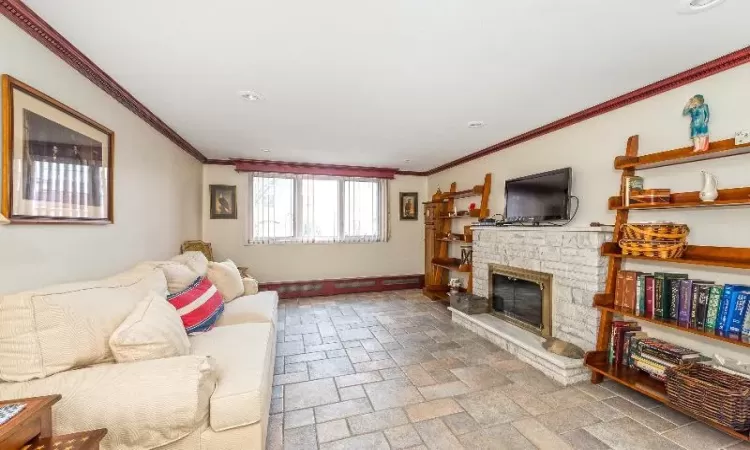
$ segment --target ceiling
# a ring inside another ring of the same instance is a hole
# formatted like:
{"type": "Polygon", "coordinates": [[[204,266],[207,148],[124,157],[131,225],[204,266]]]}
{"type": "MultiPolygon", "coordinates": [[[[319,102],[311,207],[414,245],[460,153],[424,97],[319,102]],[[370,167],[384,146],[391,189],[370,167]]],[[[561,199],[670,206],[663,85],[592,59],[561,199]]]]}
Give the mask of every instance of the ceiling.
{"type": "Polygon", "coordinates": [[[750,0],[729,0],[715,9],[696,15],[677,14],[678,0],[375,0],[216,0],[208,1],[188,0],[25,0],[25,3],[208,158],[243,158],[392,167],[420,171],[432,168],[746,46],[747,19],[750,15],[750,0]],[[249,103],[237,94],[248,89],[262,94],[263,100],[249,103]],[[485,121],[484,128],[469,129],[468,121],[485,121]]]}

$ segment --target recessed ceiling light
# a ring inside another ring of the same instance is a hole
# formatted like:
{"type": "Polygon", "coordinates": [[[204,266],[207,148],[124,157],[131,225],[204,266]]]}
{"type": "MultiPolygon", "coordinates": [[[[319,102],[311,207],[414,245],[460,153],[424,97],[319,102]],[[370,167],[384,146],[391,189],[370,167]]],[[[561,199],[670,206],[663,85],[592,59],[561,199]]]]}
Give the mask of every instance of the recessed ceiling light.
{"type": "Polygon", "coordinates": [[[471,128],[480,128],[485,126],[485,123],[482,121],[472,121],[468,122],[468,127],[471,128]]]}
{"type": "Polygon", "coordinates": [[[259,93],[252,91],[241,91],[237,93],[240,97],[247,101],[259,101],[263,99],[263,97],[259,93]]]}
{"type": "Polygon", "coordinates": [[[261,149],[262,152],[269,153],[270,151],[270,149],[261,149]]]}
{"type": "Polygon", "coordinates": [[[679,0],[678,11],[683,14],[693,14],[697,13],[702,12],[715,7],[719,5],[726,0],[679,0]]]}

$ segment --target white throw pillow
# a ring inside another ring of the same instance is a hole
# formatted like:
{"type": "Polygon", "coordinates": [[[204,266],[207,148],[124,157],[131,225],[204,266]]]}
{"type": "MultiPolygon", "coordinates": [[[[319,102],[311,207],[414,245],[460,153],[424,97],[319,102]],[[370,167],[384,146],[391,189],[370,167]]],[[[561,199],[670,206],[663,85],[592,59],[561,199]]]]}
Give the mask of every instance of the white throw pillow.
{"type": "Polygon", "coordinates": [[[209,262],[208,267],[207,276],[209,280],[220,292],[225,302],[229,302],[244,294],[245,289],[241,275],[234,262],[227,260],[221,263],[213,262],[209,262]]]}
{"type": "Polygon", "coordinates": [[[190,351],[190,343],[181,319],[174,307],[158,294],[151,292],[146,298],[138,303],[135,308],[120,326],[115,330],[109,341],[110,348],[115,358],[118,363],[165,358],[188,355],[190,351]]]}
{"type": "Polygon", "coordinates": [[[209,261],[203,253],[198,251],[189,251],[171,258],[171,261],[178,262],[186,265],[200,276],[206,276],[209,261]]]}
{"type": "Polygon", "coordinates": [[[242,279],[244,286],[244,296],[251,295],[256,295],[259,291],[259,284],[256,279],[247,277],[242,279]]]}
{"type": "Polygon", "coordinates": [[[169,293],[172,294],[183,291],[194,282],[199,275],[184,264],[170,261],[160,264],[160,266],[163,270],[167,281],[167,285],[169,293]]]}

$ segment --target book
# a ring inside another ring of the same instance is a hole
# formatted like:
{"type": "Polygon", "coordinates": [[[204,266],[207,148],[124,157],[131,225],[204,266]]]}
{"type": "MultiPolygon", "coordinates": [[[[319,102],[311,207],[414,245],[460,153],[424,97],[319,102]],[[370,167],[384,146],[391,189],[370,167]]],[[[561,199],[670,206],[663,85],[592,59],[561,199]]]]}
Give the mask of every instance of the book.
{"type": "Polygon", "coordinates": [[[680,291],[678,311],[678,325],[688,327],[690,320],[690,314],[692,299],[692,292],[693,280],[680,280],[680,291]]]}
{"type": "Polygon", "coordinates": [[[630,325],[619,327],[616,332],[615,338],[614,351],[615,352],[614,363],[615,365],[619,365],[623,364],[624,333],[631,331],[640,331],[642,327],[636,325],[630,325]]]}
{"type": "Polygon", "coordinates": [[[623,270],[618,271],[616,276],[615,293],[614,304],[615,308],[621,308],[623,303],[624,284],[624,280],[625,274],[623,270]]]}
{"type": "Polygon", "coordinates": [[[634,363],[633,356],[638,354],[637,344],[639,341],[648,337],[648,333],[641,331],[636,331],[632,332],[628,332],[629,337],[627,357],[627,366],[633,367],[634,363]]]}
{"type": "Polygon", "coordinates": [[[669,286],[669,313],[668,318],[671,320],[677,320],[679,313],[680,284],[681,280],[664,280],[669,286]]]}
{"type": "Polygon", "coordinates": [[[636,304],[635,313],[640,316],[644,316],[646,308],[645,309],[646,287],[646,277],[650,274],[643,273],[639,273],[636,279],[636,304]]]}
{"type": "Polygon", "coordinates": [[[730,319],[728,319],[729,324],[727,337],[735,339],[740,339],[743,331],[743,328],[748,307],[748,300],[750,297],[750,290],[743,290],[738,293],[735,305],[735,307],[730,319]]]}
{"type": "MultiPolygon", "coordinates": [[[[672,284],[677,280],[688,279],[688,274],[662,273],[657,272],[653,276],[663,279],[661,294],[661,314],[656,317],[663,319],[670,319],[672,314],[672,284]]],[[[675,297],[675,308],[677,308],[677,297],[675,297]]]]}
{"type": "Polygon", "coordinates": [[[697,303],[695,307],[696,313],[696,329],[703,331],[705,330],[705,322],[707,314],[707,309],[708,305],[710,288],[714,285],[711,284],[696,284],[698,292],[698,298],[697,303]]]}
{"type": "Polygon", "coordinates": [[[700,359],[700,353],[694,350],[654,338],[649,338],[639,341],[638,348],[641,353],[646,353],[670,362],[678,363],[700,359]]]}
{"type": "Polygon", "coordinates": [[[615,359],[616,337],[618,333],[618,329],[623,327],[632,326],[637,326],[637,322],[633,321],[612,321],[611,332],[609,343],[608,361],[610,364],[614,364],[615,359]]]}
{"type": "Polygon", "coordinates": [[[635,307],[636,295],[636,281],[638,273],[633,271],[625,271],[623,282],[624,287],[622,308],[628,311],[634,311],[635,307]]]}
{"type": "Polygon", "coordinates": [[[644,316],[650,318],[654,318],[654,277],[650,275],[645,278],[646,291],[645,306],[645,312],[644,316]]]}
{"type": "Polygon", "coordinates": [[[730,311],[730,306],[732,294],[735,289],[739,288],[739,285],[729,284],[724,286],[722,294],[715,332],[720,335],[724,336],[724,331],[730,311]]]}
{"type": "Polygon", "coordinates": [[[743,325],[743,329],[741,339],[743,342],[750,343],[750,313],[746,313],[745,320],[743,325]]]}
{"type": "Polygon", "coordinates": [[[712,285],[710,288],[706,319],[704,326],[704,331],[711,332],[715,331],[721,300],[722,291],[724,287],[720,285],[712,285]]]}
{"type": "Polygon", "coordinates": [[[673,363],[654,355],[647,352],[645,353],[640,353],[641,357],[649,360],[661,365],[665,367],[672,367],[678,365],[674,363],[673,363]]]}
{"type": "MultiPolygon", "coordinates": [[[[741,285],[731,285],[732,287],[728,296],[727,304],[722,306],[721,328],[720,332],[723,337],[728,337],[730,333],[730,328],[733,319],[736,313],[738,297],[742,294],[750,294],[750,287],[741,285]]],[[[725,292],[726,294],[726,287],[725,292]]]]}
{"type": "Polygon", "coordinates": [[[664,284],[664,279],[663,274],[654,273],[654,307],[653,318],[663,318],[663,313],[662,296],[664,284]]]}
{"type": "Polygon", "coordinates": [[[624,180],[623,187],[623,192],[621,193],[623,198],[623,206],[630,206],[630,197],[631,191],[636,190],[643,190],[644,185],[644,181],[642,177],[636,176],[626,176],[624,180]]]}

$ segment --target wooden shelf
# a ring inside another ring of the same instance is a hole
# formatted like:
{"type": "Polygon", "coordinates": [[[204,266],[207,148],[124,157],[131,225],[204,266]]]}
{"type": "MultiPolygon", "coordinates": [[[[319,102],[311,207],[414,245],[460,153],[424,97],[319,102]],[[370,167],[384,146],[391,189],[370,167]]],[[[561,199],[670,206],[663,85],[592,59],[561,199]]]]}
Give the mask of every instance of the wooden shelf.
{"type": "Polygon", "coordinates": [[[685,414],[720,430],[728,434],[737,439],[745,441],[750,441],[748,432],[740,433],[710,420],[698,417],[690,411],[685,410],[671,403],[668,398],[665,385],[647,374],[639,370],[630,368],[621,365],[617,366],[610,365],[607,360],[607,352],[603,351],[596,352],[588,352],[585,357],[584,362],[592,371],[612,380],[624,385],[685,414]]]}
{"type": "Polygon", "coordinates": [[[733,339],[718,335],[712,332],[707,332],[679,325],[677,321],[647,317],[638,315],[631,311],[609,305],[596,304],[597,301],[604,301],[608,297],[613,301],[612,296],[607,294],[598,294],[594,306],[600,310],[609,312],[636,319],[636,320],[655,324],[661,326],[682,331],[710,339],[729,343],[731,344],[750,348],[750,343],[744,342],[740,340],[733,339]]]}
{"type": "Polygon", "coordinates": [[[472,188],[460,191],[446,193],[442,194],[441,198],[444,202],[450,199],[456,199],[472,197],[477,196],[483,195],[484,185],[477,185],[472,188]]]}
{"type": "Polygon", "coordinates": [[[453,271],[471,273],[471,266],[469,265],[461,265],[459,259],[455,258],[435,258],[431,261],[433,265],[445,269],[453,271]]]}
{"type": "Polygon", "coordinates": [[[750,187],[735,188],[719,190],[719,197],[713,202],[702,202],[699,197],[699,191],[676,193],[671,194],[670,199],[670,203],[666,204],[651,205],[645,204],[638,204],[627,206],[623,206],[623,201],[620,196],[610,197],[609,202],[609,210],[636,210],[688,208],[726,207],[737,206],[750,206],[750,187]]]}
{"type": "Polygon", "coordinates": [[[665,263],[692,265],[733,268],[738,269],[750,269],[750,248],[728,247],[696,246],[688,245],[684,254],[681,258],[665,259],[641,256],[622,255],[621,250],[617,244],[613,242],[609,242],[602,245],[601,255],[609,257],[627,259],[651,261],[665,263]]]}
{"type": "Polygon", "coordinates": [[[639,156],[623,156],[615,158],[615,168],[619,170],[632,169],[640,170],[652,168],[686,163],[703,160],[720,158],[742,154],[750,152],[750,143],[736,145],[735,140],[732,138],[726,140],[711,142],[707,151],[703,152],[695,152],[692,146],[639,156]]]}
{"type": "MultiPolygon", "coordinates": [[[[476,218],[480,216],[480,209],[473,209],[475,210],[463,211],[458,211],[458,215],[452,216],[438,216],[438,219],[447,220],[467,218],[476,218]]],[[[489,210],[488,213],[489,215],[489,210]]]]}

